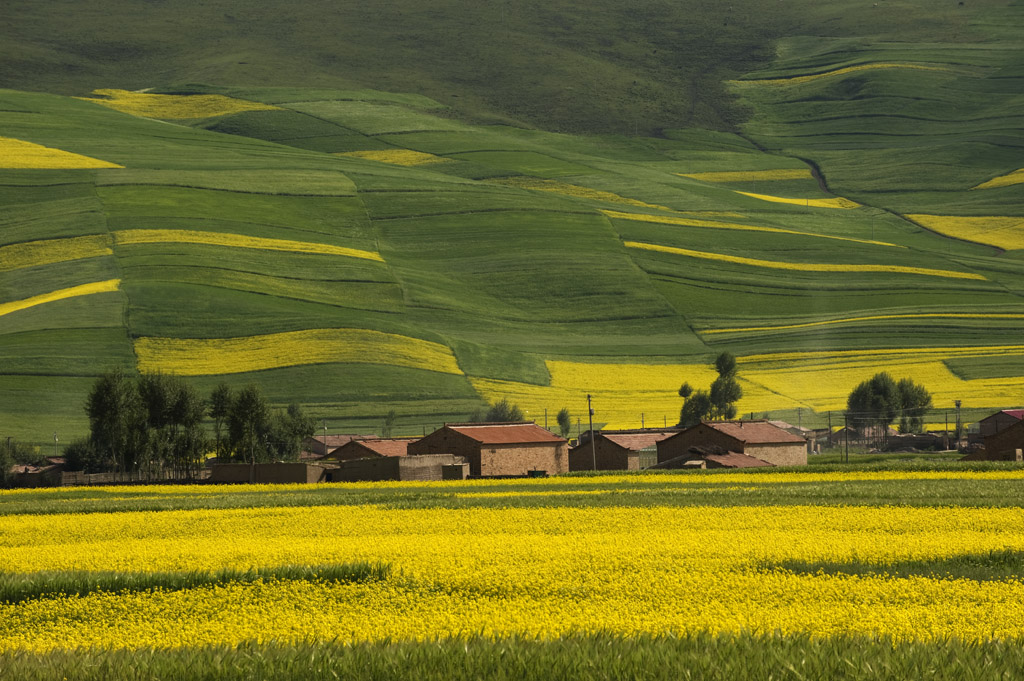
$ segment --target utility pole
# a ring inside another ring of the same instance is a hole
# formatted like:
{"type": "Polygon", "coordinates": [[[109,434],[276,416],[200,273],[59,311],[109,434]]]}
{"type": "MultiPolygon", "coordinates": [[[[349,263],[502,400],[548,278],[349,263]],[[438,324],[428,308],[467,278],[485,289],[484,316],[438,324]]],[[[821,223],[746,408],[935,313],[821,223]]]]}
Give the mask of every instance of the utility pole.
{"type": "Polygon", "coordinates": [[[845,455],[846,463],[849,463],[849,435],[848,416],[844,414],[844,423],[845,445],[845,455]]]}
{"type": "Polygon", "coordinates": [[[641,429],[645,429],[645,424],[644,413],[641,413],[641,429]]]}
{"type": "Polygon", "coordinates": [[[593,427],[593,419],[594,411],[591,402],[591,395],[587,394],[590,435],[592,455],[593,470],[597,471],[596,462],[596,444],[593,427]]]}
{"type": "Polygon", "coordinates": [[[53,435],[54,445],[54,457],[56,458],[58,455],[58,435],[56,431],[55,431],[53,435]]]}
{"type": "Polygon", "coordinates": [[[829,448],[831,448],[833,444],[831,410],[828,413],[828,440],[829,448]]]}
{"type": "Polygon", "coordinates": [[[960,449],[962,425],[961,416],[961,400],[955,400],[956,414],[956,450],[960,449]]]}

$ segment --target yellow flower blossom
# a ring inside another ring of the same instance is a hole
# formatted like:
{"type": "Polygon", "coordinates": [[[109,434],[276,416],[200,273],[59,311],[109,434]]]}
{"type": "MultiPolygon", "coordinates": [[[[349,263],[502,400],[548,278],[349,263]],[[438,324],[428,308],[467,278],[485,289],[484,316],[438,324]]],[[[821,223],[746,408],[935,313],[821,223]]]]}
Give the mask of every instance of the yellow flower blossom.
{"type": "Polygon", "coordinates": [[[453,353],[444,345],[410,337],[362,329],[311,329],[298,331],[246,337],[194,339],[143,337],[135,340],[135,349],[140,370],[165,372],[188,376],[240,373],[283,367],[334,362],[377,364],[407,367],[452,374],[461,374],[453,353]]]}
{"type": "Polygon", "coordinates": [[[991,179],[972,188],[973,189],[984,189],[1001,187],[1024,183],[1024,169],[1019,169],[1007,174],[991,179]]]}
{"type": "Polygon", "coordinates": [[[66,261],[111,255],[110,240],[107,235],[91,235],[86,236],[25,242],[6,246],[0,246],[0,271],[5,271],[66,261]]]}
{"type": "Polygon", "coordinates": [[[107,292],[119,291],[120,279],[113,279],[108,281],[95,282],[62,289],[20,300],[0,304],[0,316],[26,309],[39,305],[69,298],[107,292]]]}
{"type": "Polygon", "coordinates": [[[101,168],[123,168],[124,166],[114,163],[14,138],[0,137],[0,168],[11,169],[78,169],[101,168]]]}
{"type": "Polygon", "coordinates": [[[451,162],[451,159],[424,152],[415,151],[407,149],[392,149],[388,150],[374,150],[342,152],[335,155],[358,158],[396,165],[405,166],[415,166],[447,162],[451,162]]]}
{"type": "Polygon", "coordinates": [[[185,119],[217,117],[247,111],[270,110],[280,110],[276,106],[218,95],[169,95],[134,92],[116,89],[99,89],[92,92],[97,98],[78,98],[111,108],[121,112],[143,117],[162,119],[185,119]]]}
{"type": "Polygon", "coordinates": [[[986,280],[984,276],[974,273],[894,265],[854,264],[808,263],[799,263],[764,260],[713,253],[640,242],[624,241],[626,247],[680,255],[695,258],[774,269],[793,270],[808,272],[816,272],[897,273],[961,279],[986,280]]]}
{"type": "Polygon", "coordinates": [[[842,197],[822,199],[800,198],[783,197],[749,192],[737,191],[734,193],[769,202],[782,203],[809,207],[828,208],[849,209],[858,208],[860,204],[848,199],[842,197]]]}
{"type": "Polygon", "coordinates": [[[491,183],[531,190],[546,192],[610,203],[614,203],[658,210],[670,211],[671,209],[667,207],[624,197],[614,193],[561,182],[554,180],[548,180],[532,177],[519,176],[490,180],[491,183]]]}
{"type": "Polygon", "coordinates": [[[974,216],[975,217],[917,214],[905,216],[928,229],[943,235],[992,246],[1006,250],[1024,249],[1024,218],[1020,217],[974,216]]]}
{"type": "Polygon", "coordinates": [[[165,229],[133,229],[114,232],[115,243],[119,245],[165,243],[180,243],[209,245],[315,254],[344,256],[383,262],[383,258],[376,252],[362,250],[319,243],[257,237],[231,233],[165,229]]]}

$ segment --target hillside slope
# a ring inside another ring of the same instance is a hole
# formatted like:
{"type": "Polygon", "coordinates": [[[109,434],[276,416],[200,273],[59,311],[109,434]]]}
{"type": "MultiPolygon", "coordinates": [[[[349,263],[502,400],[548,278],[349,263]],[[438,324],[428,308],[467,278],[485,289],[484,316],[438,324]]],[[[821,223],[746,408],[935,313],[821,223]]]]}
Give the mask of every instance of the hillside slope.
{"type": "MultiPolygon", "coordinates": [[[[593,395],[599,423],[669,423],[678,413],[678,385],[710,383],[710,359],[723,348],[738,355],[745,394],[740,411],[824,420],[855,384],[882,369],[923,382],[944,408],[956,398],[977,409],[1019,403],[1024,357],[1019,331],[1024,320],[1020,96],[1021,60],[1021,4],[991,2],[949,20],[950,37],[927,22],[919,34],[958,43],[893,42],[890,29],[852,39],[794,33],[778,44],[778,59],[721,86],[753,113],[736,134],[673,126],[656,138],[567,134],[465,121],[452,106],[420,94],[365,89],[167,84],[144,93],[102,89],[84,99],[14,90],[0,92],[0,435],[40,441],[59,429],[62,443],[85,431],[82,401],[95,375],[112,366],[186,374],[205,393],[223,379],[236,386],[258,381],[277,403],[297,401],[336,430],[374,430],[393,408],[405,433],[464,417],[486,402],[509,396],[539,422],[563,407],[585,420],[586,394],[593,395]]],[[[810,13],[824,22],[834,6],[826,3],[810,13]]],[[[858,29],[855,12],[840,33],[858,29]]]]}

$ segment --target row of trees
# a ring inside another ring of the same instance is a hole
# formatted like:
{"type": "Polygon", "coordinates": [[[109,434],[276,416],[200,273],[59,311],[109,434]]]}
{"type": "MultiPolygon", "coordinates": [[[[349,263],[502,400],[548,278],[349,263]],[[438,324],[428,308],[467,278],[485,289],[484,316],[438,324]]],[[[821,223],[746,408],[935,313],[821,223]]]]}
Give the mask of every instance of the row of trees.
{"type": "Polygon", "coordinates": [[[300,452],[302,440],[315,432],[315,421],[304,415],[298,405],[290,404],[286,410],[272,410],[259,386],[251,385],[235,393],[225,384],[218,385],[208,400],[202,398],[192,386],[177,376],[160,373],[144,373],[136,378],[129,377],[120,369],[103,374],[93,385],[85,404],[90,426],[89,438],[74,443],[64,450],[69,468],[88,471],[148,472],[169,471],[176,477],[193,477],[211,450],[220,458],[252,462],[295,459],[300,452]],[[215,437],[211,442],[204,425],[207,416],[213,419],[215,437]]]}
{"type": "Polygon", "coordinates": [[[884,434],[894,421],[898,421],[900,433],[916,433],[924,430],[924,420],[927,412],[932,406],[932,397],[926,389],[909,378],[904,378],[897,381],[888,372],[881,372],[855,387],[848,397],[846,415],[848,425],[859,432],[864,433],[873,428],[884,434]]]}
{"type": "Polygon", "coordinates": [[[722,352],[717,356],[714,364],[718,376],[707,391],[701,389],[695,390],[685,381],[677,393],[684,400],[680,413],[679,427],[689,427],[697,424],[704,420],[728,420],[736,418],[737,410],[735,403],[744,395],[737,379],[737,366],[735,357],[730,352],[722,352]]]}

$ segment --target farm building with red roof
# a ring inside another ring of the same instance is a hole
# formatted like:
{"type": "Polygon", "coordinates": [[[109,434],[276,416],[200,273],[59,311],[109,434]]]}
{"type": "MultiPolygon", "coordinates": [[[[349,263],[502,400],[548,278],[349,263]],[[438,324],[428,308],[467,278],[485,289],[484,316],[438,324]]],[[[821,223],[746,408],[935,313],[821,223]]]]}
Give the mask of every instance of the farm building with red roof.
{"type": "Polygon", "coordinates": [[[469,464],[471,476],[485,476],[526,475],[533,471],[543,471],[550,475],[568,472],[568,453],[566,440],[531,422],[481,423],[448,424],[408,446],[408,455],[435,454],[446,453],[464,457],[469,464]]]}
{"type": "Polygon", "coordinates": [[[807,440],[799,436],[792,434],[765,421],[727,421],[723,422],[703,422],[657,443],[659,464],[676,458],[689,456],[692,448],[725,453],[730,452],[746,455],[777,466],[807,465],[807,440]]]}

